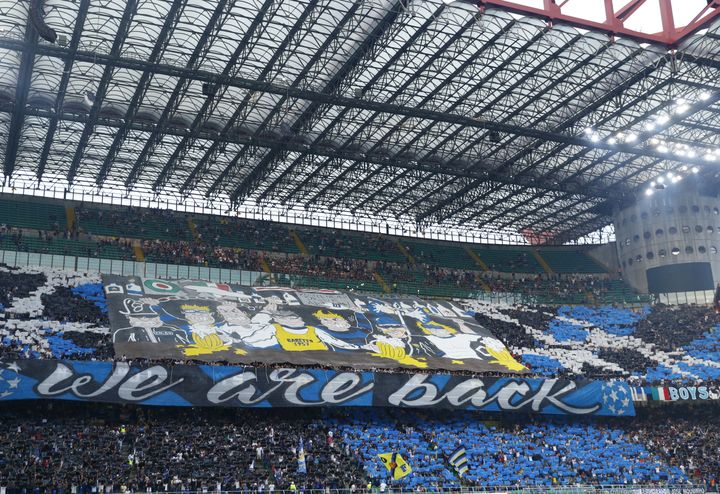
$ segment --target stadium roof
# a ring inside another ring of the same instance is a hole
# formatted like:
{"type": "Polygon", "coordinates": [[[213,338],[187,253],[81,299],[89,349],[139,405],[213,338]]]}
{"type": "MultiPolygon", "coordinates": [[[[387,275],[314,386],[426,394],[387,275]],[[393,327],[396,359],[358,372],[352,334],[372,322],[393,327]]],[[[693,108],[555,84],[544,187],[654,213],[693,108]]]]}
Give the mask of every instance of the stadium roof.
{"type": "MultiPolygon", "coordinates": [[[[653,180],[670,172],[669,183],[695,171],[713,177],[720,151],[720,24],[715,20],[720,7],[707,0],[615,0],[615,18],[605,22],[584,20],[559,10],[571,1],[344,0],[45,0],[44,21],[58,36],[54,44],[39,37],[30,19],[31,2],[0,0],[0,154],[7,183],[33,183],[43,187],[79,187],[203,197],[213,201],[389,218],[420,224],[451,225],[470,229],[548,234],[560,241],[572,240],[609,224],[613,203],[645,193],[653,180]],[[661,33],[628,29],[622,24],[651,5],[660,6],[661,33]],[[668,8],[674,9],[676,25],[668,24],[668,8]]],[[[596,0],[603,8],[610,0],[596,0]]]]}

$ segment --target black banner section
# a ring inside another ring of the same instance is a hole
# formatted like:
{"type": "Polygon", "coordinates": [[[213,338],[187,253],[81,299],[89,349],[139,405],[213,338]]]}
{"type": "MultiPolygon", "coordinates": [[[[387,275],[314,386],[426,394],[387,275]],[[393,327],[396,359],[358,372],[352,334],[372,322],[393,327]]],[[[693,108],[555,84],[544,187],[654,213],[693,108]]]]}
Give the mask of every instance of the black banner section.
{"type": "Polygon", "coordinates": [[[421,374],[399,374],[288,368],[277,369],[229,366],[156,365],[143,367],[120,362],[38,360],[0,361],[0,400],[53,399],[167,406],[284,407],[355,406],[439,408],[503,412],[519,412],[553,414],[634,416],[634,407],[628,385],[623,382],[575,382],[564,380],[528,378],[476,378],[421,374]]]}
{"type": "Polygon", "coordinates": [[[506,347],[459,305],[448,301],[427,301],[416,298],[382,299],[329,290],[299,290],[277,287],[249,287],[188,280],[173,281],[116,276],[103,276],[116,355],[130,357],[185,359],[249,364],[262,363],[341,367],[357,369],[390,368],[463,370],[489,372],[526,373],[525,367],[513,358],[506,347]]]}

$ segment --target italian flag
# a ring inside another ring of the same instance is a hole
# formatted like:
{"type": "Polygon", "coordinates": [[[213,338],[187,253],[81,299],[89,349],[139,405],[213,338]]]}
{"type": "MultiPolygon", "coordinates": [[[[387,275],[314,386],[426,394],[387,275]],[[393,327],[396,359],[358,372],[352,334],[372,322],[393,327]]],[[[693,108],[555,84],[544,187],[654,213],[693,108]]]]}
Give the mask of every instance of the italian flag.
{"type": "Polygon", "coordinates": [[[652,387],[651,389],[653,400],[658,401],[669,401],[671,400],[669,392],[667,388],[663,387],[652,387]]]}

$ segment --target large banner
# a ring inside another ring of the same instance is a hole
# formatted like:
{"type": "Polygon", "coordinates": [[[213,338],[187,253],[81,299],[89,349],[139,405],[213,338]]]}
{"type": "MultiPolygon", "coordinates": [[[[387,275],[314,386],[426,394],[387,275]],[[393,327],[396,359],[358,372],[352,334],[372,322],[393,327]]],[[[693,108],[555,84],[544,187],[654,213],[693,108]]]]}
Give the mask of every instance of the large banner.
{"type": "Polygon", "coordinates": [[[576,382],[565,380],[526,378],[477,378],[442,375],[375,373],[364,371],[348,372],[312,369],[282,368],[277,369],[231,366],[158,365],[142,367],[122,362],[62,361],[36,360],[0,361],[0,400],[39,399],[54,399],[107,402],[127,404],[177,406],[274,407],[364,406],[461,409],[482,411],[580,415],[632,416],[635,412],[628,384],[618,381],[605,382],[595,381],[576,382]]]}
{"type": "Polygon", "coordinates": [[[103,276],[116,355],[131,357],[187,359],[236,363],[267,363],[359,368],[364,369],[383,368],[436,369],[524,373],[527,369],[512,357],[507,348],[459,305],[444,301],[426,301],[416,298],[388,300],[329,290],[300,290],[276,287],[248,287],[197,281],[173,281],[117,276],[103,276]]]}

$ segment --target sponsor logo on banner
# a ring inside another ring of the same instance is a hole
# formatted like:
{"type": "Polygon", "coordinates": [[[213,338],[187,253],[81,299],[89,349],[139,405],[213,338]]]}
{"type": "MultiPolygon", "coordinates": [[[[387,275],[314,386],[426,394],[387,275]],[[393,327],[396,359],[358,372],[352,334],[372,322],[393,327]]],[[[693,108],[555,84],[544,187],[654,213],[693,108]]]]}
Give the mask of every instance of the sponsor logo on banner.
{"type": "Polygon", "coordinates": [[[180,292],[180,288],[177,284],[167,281],[155,279],[149,279],[144,281],[144,285],[148,293],[163,294],[172,294],[180,292]]]}

